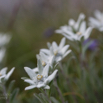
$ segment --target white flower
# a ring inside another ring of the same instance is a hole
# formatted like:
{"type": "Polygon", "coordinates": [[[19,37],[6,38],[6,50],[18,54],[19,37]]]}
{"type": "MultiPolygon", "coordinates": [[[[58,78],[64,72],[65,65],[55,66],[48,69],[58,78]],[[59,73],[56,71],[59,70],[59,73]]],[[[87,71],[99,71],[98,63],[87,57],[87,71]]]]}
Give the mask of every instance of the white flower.
{"type": "Polygon", "coordinates": [[[48,64],[44,67],[41,65],[38,66],[38,70],[39,70],[37,74],[34,70],[35,69],[31,69],[28,67],[24,67],[25,71],[26,71],[30,78],[31,79],[23,78],[20,79],[25,79],[23,80],[31,85],[27,87],[24,89],[27,90],[35,88],[39,88],[43,87],[45,89],[50,89],[50,86],[49,88],[48,83],[52,81],[55,77],[57,73],[58,70],[55,70],[49,77],[48,75],[49,69],[49,65],[48,64]]]}
{"type": "Polygon", "coordinates": [[[59,33],[66,37],[68,39],[72,41],[74,40],[79,41],[80,41],[83,36],[85,40],[86,39],[89,37],[92,30],[92,27],[88,27],[86,30],[86,22],[84,21],[85,15],[84,14],[80,14],[78,19],[76,23],[73,19],[70,19],[69,21],[69,25],[65,26],[67,25],[60,27],[60,29],[56,30],[56,33],[59,33]]]}
{"type": "Polygon", "coordinates": [[[103,31],[103,12],[99,12],[101,11],[96,10],[94,13],[95,18],[91,17],[89,19],[89,25],[93,27],[98,29],[99,31],[103,31]]]}
{"type": "Polygon", "coordinates": [[[48,43],[48,45],[49,49],[41,49],[41,52],[45,53],[48,57],[52,56],[56,57],[54,58],[56,62],[60,61],[65,57],[72,51],[67,49],[69,48],[69,45],[65,45],[65,40],[67,39],[63,38],[62,37],[61,43],[60,41],[59,47],[56,42],[51,43],[53,44],[48,43]]]}
{"type": "Polygon", "coordinates": [[[9,43],[9,42],[11,38],[11,36],[9,35],[3,34],[5,33],[0,33],[0,47],[5,45],[5,44],[9,43]]]}
{"type": "Polygon", "coordinates": [[[54,60],[54,56],[50,55],[51,56],[44,54],[46,53],[40,52],[38,56],[37,54],[37,59],[41,59],[40,60],[42,64],[42,66],[46,66],[48,64],[52,67],[54,60]]]}
{"type": "Polygon", "coordinates": [[[7,67],[6,67],[1,70],[0,71],[0,83],[3,81],[1,80],[3,77],[4,81],[6,80],[7,81],[9,79],[15,68],[13,67],[6,75],[7,69],[7,67]]]}

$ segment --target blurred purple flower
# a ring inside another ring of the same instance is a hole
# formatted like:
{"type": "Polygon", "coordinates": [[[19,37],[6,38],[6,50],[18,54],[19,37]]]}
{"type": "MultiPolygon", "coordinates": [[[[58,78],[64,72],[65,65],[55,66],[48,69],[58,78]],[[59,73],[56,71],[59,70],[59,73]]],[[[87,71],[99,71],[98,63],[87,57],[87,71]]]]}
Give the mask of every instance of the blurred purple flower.
{"type": "Polygon", "coordinates": [[[55,29],[53,27],[49,27],[51,28],[48,28],[44,31],[43,36],[43,37],[48,38],[54,34],[55,29]]]}
{"type": "Polygon", "coordinates": [[[90,45],[88,47],[89,50],[93,51],[97,49],[99,45],[99,44],[98,40],[94,39],[93,41],[92,39],[88,39],[84,41],[83,44],[84,45],[85,45],[90,42],[90,45]]]}

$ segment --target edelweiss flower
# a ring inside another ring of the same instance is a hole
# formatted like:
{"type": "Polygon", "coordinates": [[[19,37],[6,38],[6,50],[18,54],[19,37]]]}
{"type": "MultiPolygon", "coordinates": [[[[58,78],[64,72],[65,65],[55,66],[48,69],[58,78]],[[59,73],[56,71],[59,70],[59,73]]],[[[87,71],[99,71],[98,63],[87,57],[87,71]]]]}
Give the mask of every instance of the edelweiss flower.
{"type": "Polygon", "coordinates": [[[94,13],[95,18],[91,17],[89,19],[89,25],[93,27],[98,29],[99,31],[103,31],[103,12],[99,12],[101,11],[96,10],[94,13]]]}
{"type": "Polygon", "coordinates": [[[55,70],[49,77],[48,75],[49,69],[49,65],[48,64],[44,67],[41,65],[39,65],[38,69],[38,73],[35,72],[34,69],[31,69],[27,67],[24,67],[25,71],[26,71],[30,78],[31,79],[23,78],[21,79],[25,79],[23,80],[31,85],[27,87],[24,89],[27,90],[35,88],[39,88],[43,87],[45,89],[50,89],[50,86],[49,88],[48,83],[52,81],[55,77],[57,73],[58,70],[55,70]]]}
{"type": "Polygon", "coordinates": [[[11,38],[11,36],[9,35],[3,34],[5,33],[0,33],[0,47],[5,45],[5,44],[9,43],[9,42],[11,38]]]}
{"type": "Polygon", "coordinates": [[[6,74],[7,71],[7,67],[6,67],[1,70],[0,71],[0,83],[3,81],[1,80],[2,78],[7,81],[13,72],[15,68],[14,67],[6,74]]]}
{"type": "Polygon", "coordinates": [[[56,62],[60,61],[65,57],[71,52],[71,50],[68,50],[69,47],[69,45],[65,45],[65,41],[66,39],[65,38],[62,38],[61,42],[60,43],[59,46],[57,44],[56,42],[53,42],[52,44],[48,43],[48,47],[49,47],[49,49],[41,49],[41,52],[45,53],[49,58],[50,56],[54,56],[54,59],[56,62]],[[64,45],[65,45],[65,46],[64,45]]]}
{"type": "Polygon", "coordinates": [[[42,64],[42,66],[46,66],[46,64],[48,64],[52,67],[54,60],[54,56],[49,55],[51,56],[49,56],[42,52],[41,51],[39,55],[37,55],[37,59],[41,59],[40,60],[42,64]]]}
{"type": "Polygon", "coordinates": [[[80,41],[83,36],[85,40],[86,39],[89,37],[89,36],[92,30],[92,27],[90,27],[86,29],[86,23],[87,22],[83,21],[85,17],[85,15],[84,14],[80,14],[78,19],[76,23],[73,19],[70,19],[69,21],[69,25],[60,27],[60,29],[56,30],[56,33],[59,33],[66,37],[68,39],[72,41],[75,40],[80,41]]]}

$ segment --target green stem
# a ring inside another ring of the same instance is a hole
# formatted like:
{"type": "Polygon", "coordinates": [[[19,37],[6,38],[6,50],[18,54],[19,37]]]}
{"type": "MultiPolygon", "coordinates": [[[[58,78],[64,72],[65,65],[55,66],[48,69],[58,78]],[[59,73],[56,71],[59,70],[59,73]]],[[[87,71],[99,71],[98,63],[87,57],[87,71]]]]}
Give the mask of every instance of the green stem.
{"type": "Polygon", "coordinates": [[[63,72],[63,68],[60,62],[59,64],[60,70],[62,74],[65,78],[67,82],[68,85],[70,86],[69,80],[64,71],[63,72]]]}
{"type": "Polygon", "coordinates": [[[2,89],[3,93],[4,97],[5,95],[6,103],[10,103],[9,100],[6,89],[5,85],[1,84],[3,91],[2,89]]]}
{"type": "MultiPolygon", "coordinates": [[[[69,78],[68,78],[63,70],[63,67],[61,63],[59,63],[59,66],[62,74],[65,78],[68,85],[70,89],[71,92],[73,89],[73,87],[72,89],[69,82],[69,78]]],[[[76,103],[76,99],[74,95],[73,97],[76,103]]]]}
{"type": "Polygon", "coordinates": [[[59,87],[58,86],[56,79],[54,79],[55,86],[57,90],[59,95],[62,102],[63,103],[65,103],[65,101],[61,91],[59,87]]]}
{"type": "Polygon", "coordinates": [[[41,89],[40,90],[44,95],[47,99],[49,103],[52,103],[46,91],[47,90],[41,89]]]}

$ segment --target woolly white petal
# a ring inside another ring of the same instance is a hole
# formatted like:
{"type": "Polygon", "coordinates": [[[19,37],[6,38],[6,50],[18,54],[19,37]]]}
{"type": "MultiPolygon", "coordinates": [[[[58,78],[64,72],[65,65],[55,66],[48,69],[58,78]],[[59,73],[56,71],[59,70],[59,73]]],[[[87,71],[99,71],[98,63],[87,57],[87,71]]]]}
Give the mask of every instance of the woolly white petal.
{"type": "Polygon", "coordinates": [[[0,71],[0,74],[4,75],[5,73],[6,75],[7,67],[6,67],[4,68],[0,71]]]}
{"type": "Polygon", "coordinates": [[[47,45],[49,49],[51,47],[51,43],[48,42],[47,45]]]}
{"type": "Polygon", "coordinates": [[[48,57],[47,55],[42,52],[40,52],[40,57],[42,61],[47,61],[48,57]]]}
{"type": "Polygon", "coordinates": [[[24,81],[30,84],[34,84],[33,80],[29,79],[25,79],[24,81]]]}
{"type": "Polygon", "coordinates": [[[94,13],[95,17],[100,20],[102,15],[100,14],[103,14],[99,11],[97,9],[94,13]]]}
{"type": "Polygon", "coordinates": [[[62,39],[59,45],[59,48],[61,48],[65,45],[65,41],[66,41],[65,37],[63,38],[62,39]]]}
{"type": "Polygon", "coordinates": [[[0,75],[0,79],[4,78],[6,75],[2,75],[1,77],[0,75]]]}
{"type": "Polygon", "coordinates": [[[39,70],[39,74],[41,74],[43,70],[43,67],[41,62],[40,59],[37,59],[37,66],[39,70]]]}
{"type": "Polygon", "coordinates": [[[103,31],[103,26],[98,29],[101,31],[103,31]]]}
{"type": "Polygon", "coordinates": [[[67,35],[68,34],[63,33],[62,35],[66,37],[68,39],[72,41],[73,41],[73,38],[72,37],[67,35]]]}
{"type": "Polygon", "coordinates": [[[63,56],[63,58],[67,56],[71,51],[72,50],[68,50],[63,56]]]}
{"type": "Polygon", "coordinates": [[[37,86],[37,88],[40,88],[45,86],[45,84],[43,83],[39,83],[37,86]]]}
{"type": "Polygon", "coordinates": [[[60,53],[61,51],[62,55],[66,52],[69,47],[69,45],[65,45],[61,50],[60,53]]]}
{"type": "Polygon", "coordinates": [[[50,51],[47,49],[40,49],[40,51],[46,54],[50,55],[50,51]]]}
{"type": "Polygon", "coordinates": [[[84,34],[84,39],[88,39],[90,35],[93,28],[91,27],[89,27],[84,34]]]}
{"type": "Polygon", "coordinates": [[[53,63],[55,60],[54,54],[53,56],[50,56],[49,59],[49,63],[52,68],[53,63]]]}
{"type": "Polygon", "coordinates": [[[48,76],[49,68],[49,64],[47,64],[43,69],[42,75],[44,76],[42,77],[47,77],[48,76]]]}
{"type": "Polygon", "coordinates": [[[69,23],[70,26],[73,26],[75,23],[76,22],[72,19],[70,19],[68,23],[69,23]]]}
{"type": "Polygon", "coordinates": [[[50,89],[50,86],[47,85],[43,88],[46,89],[50,89]]]}
{"type": "Polygon", "coordinates": [[[35,73],[39,72],[39,71],[37,67],[32,69],[34,73],[35,71],[35,73]]]}
{"type": "Polygon", "coordinates": [[[45,81],[45,84],[47,84],[52,81],[55,77],[58,71],[59,70],[55,70],[45,81]]]}
{"type": "Polygon", "coordinates": [[[76,31],[78,29],[80,24],[83,19],[84,21],[85,16],[82,12],[79,16],[77,21],[74,27],[76,31]]]}
{"type": "Polygon", "coordinates": [[[91,25],[94,27],[96,26],[96,27],[100,26],[100,22],[99,24],[98,20],[95,19],[91,17],[89,18],[90,24],[91,25]]]}
{"type": "Polygon", "coordinates": [[[86,23],[87,22],[83,21],[80,26],[80,28],[79,32],[84,33],[86,29],[86,23]]]}
{"type": "Polygon", "coordinates": [[[8,73],[5,77],[5,81],[6,79],[7,81],[13,72],[15,68],[14,66],[8,73]]]}
{"type": "Polygon", "coordinates": [[[25,90],[29,90],[35,88],[36,86],[37,85],[32,85],[27,87],[26,86],[25,90]]]}
{"type": "Polygon", "coordinates": [[[7,35],[3,33],[1,33],[0,36],[0,46],[2,46],[6,44],[10,41],[11,37],[10,35],[7,35]]]}
{"type": "Polygon", "coordinates": [[[36,75],[35,71],[34,73],[33,70],[28,67],[24,67],[24,68],[26,72],[32,80],[36,75]]]}
{"type": "Polygon", "coordinates": [[[53,50],[57,50],[58,46],[56,42],[53,42],[52,45],[53,50]]]}

